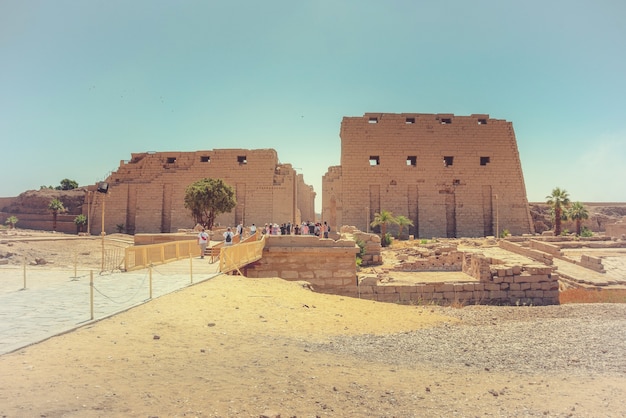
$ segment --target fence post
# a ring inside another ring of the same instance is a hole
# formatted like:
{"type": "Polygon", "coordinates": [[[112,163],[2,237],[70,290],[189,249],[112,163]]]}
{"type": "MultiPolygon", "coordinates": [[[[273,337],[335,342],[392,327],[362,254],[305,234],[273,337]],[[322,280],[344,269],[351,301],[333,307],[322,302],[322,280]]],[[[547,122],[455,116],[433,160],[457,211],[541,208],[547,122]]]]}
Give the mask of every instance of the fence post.
{"type": "Polygon", "coordinates": [[[150,265],[149,268],[149,299],[151,300],[153,296],[152,279],[152,265],[150,265]]]}
{"type": "Polygon", "coordinates": [[[24,258],[23,261],[23,290],[27,289],[26,288],[26,258],[24,258]]]}
{"type": "Polygon", "coordinates": [[[93,281],[93,270],[90,270],[90,319],[93,320],[94,318],[94,295],[93,288],[94,290],[93,281]]]}

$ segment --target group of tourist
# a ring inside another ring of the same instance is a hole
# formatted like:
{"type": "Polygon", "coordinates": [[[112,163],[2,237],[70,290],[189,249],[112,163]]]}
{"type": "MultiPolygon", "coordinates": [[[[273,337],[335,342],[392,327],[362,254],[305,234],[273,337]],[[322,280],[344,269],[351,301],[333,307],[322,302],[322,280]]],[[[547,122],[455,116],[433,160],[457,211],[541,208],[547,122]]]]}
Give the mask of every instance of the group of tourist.
{"type": "Polygon", "coordinates": [[[278,225],[279,224],[266,223],[261,233],[271,235],[312,235],[327,238],[330,231],[330,227],[326,221],[314,223],[310,221],[306,221],[299,224],[293,225],[289,222],[278,225]]]}
{"type": "MultiPolygon", "coordinates": [[[[261,234],[272,235],[312,235],[320,237],[328,238],[331,229],[326,221],[314,223],[309,220],[300,224],[293,225],[289,222],[279,225],[275,223],[266,223],[261,229],[261,234]]],[[[232,246],[236,234],[241,238],[244,233],[244,225],[241,223],[237,225],[234,232],[230,226],[223,234],[225,246],[232,246]]],[[[198,235],[198,244],[201,250],[201,258],[203,258],[208,245],[210,241],[209,235],[203,227],[198,235]]],[[[249,229],[250,235],[256,234],[258,230],[254,222],[249,229]]]]}

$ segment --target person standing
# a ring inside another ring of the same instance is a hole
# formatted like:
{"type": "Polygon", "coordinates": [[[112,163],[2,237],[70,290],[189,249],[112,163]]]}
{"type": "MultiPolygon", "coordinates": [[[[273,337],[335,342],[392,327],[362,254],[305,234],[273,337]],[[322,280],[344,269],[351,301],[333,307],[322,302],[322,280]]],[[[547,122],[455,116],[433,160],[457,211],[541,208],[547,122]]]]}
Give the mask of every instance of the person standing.
{"type": "Polygon", "coordinates": [[[257,229],[254,223],[253,223],[250,228],[250,233],[251,235],[255,235],[257,231],[257,229]]]}
{"type": "Polygon", "coordinates": [[[201,255],[200,259],[203,259],[206,251],[209,240],[209,236],[206,232],[204,228],[203,227],[201,231],[198,235],[198,243],[200,247],[201,255]]]}
{"type": "Polygon", "coordinates": [[[224,245],[227,246],[231,246],[233,243],[233,237],[234,235],[230,227],[228,227],[226,233],[225,231],[223,235],[224,237],[224,245]]]}

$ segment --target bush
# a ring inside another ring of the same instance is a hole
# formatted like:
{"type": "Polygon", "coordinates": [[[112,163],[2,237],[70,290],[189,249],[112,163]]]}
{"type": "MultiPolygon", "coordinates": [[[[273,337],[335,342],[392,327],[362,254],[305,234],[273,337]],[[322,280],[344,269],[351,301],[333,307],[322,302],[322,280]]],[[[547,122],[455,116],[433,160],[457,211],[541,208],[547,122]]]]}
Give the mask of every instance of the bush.
{"type": "Polygon", "coordinates": [[[365,243],[363,240],[357,239],[356,242],[359,248],[359,252],[356,255],[356,263],[357,267],[360,267],[362,263],[363,256],[365,255],[365,243]]]}
{"type": "Polygon", "coordinates": [[[581,230],[581,234],[579,234],[583,237],[591,237],[593,236],[593,232],[588,228],[585,226],[583,226],[581,230]]]}
{"type": "Polygon", "coordinates": [[[125,230],[125,224],[121,223],[116,225],[116,229],[118,233],[123,233],[125,230]]]}
{"type": "Polygon", "coordinates": [[[383,246],[386,247],[390,246],[393,241],[393,236],[390,234],[392,233],[386,233],[383,240],[383,246]]]}
{"type": "Polygon", "coordinates": [[[503,229],[501,233],[500,234],[500,238],[505,238],[510,235],[511,235],[509,230],[507,229],[503,229]]]}
{"type": "Polygon", "coordinates": [[[14,229],[17,222],[19,221],[17,217],[15,216],[10,216],[6,219],[5,224],[7,225],[12,229],[14,229]]]}

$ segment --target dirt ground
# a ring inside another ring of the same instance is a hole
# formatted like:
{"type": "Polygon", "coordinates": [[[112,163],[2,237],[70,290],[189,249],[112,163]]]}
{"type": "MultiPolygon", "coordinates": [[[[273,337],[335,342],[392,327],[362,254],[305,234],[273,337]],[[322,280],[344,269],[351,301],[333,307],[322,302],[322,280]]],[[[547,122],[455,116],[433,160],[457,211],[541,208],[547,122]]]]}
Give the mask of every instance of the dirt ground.
{"type": "MultiPolygon", "coordinates": [[[[375,335],[407,333],[421,328],[447,326],[458,321],[437,307],[396,305],[315,293],[301,283],[272,279],[253,279],[225,275],[155,300],[118,315],[0,357],[0,417],[241,417],[278,416],[286,417],[361,416],[409,417],[414,416],[625,416],[626,375],[549,375],[540,369],[530,374],[464,369],[454,365],[395,364],[314,349],[317,343],[331,344],[335,336],[371,334],[375,335]]],[[[56,265],[71,264],[71,241],[61,241],[43,256],[56,265]]],[[[99,241],[81,243],[81,251],[98,254],[99,241]]],[[[498,308],[492,308],[495,321],[498,308]]]]}

